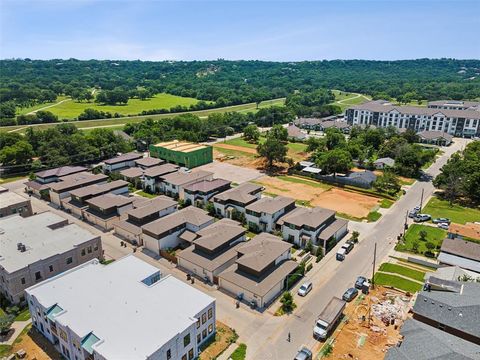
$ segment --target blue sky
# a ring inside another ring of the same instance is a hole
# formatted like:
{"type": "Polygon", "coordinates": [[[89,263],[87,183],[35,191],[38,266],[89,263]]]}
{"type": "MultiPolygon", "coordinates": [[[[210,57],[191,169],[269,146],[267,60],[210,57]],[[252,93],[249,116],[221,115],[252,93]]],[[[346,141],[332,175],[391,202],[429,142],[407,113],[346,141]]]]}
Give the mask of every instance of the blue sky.
{"type": "Polygon", "coordinates": [[[251,59],[289,61],[326,59],[405,59],[429,57],[434,58],[446,57],[480,59],[480,0],[435,1],[431,0],[403,1],[392,0],[280,1],[224,1],[100,0],[0,0],[0,58],[27,57],[37,59],[66,58],[91,59],[191,60],[216,59],[251,59]]]}

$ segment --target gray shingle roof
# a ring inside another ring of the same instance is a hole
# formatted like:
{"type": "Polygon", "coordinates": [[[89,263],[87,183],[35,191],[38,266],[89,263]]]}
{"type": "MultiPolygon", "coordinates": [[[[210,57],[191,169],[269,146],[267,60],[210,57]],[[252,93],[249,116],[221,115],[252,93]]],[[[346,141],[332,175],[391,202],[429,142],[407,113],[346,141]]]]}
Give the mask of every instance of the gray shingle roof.
{"type": "Polygon", "coordinates": [[[441,252],[448,253],[454,255],[460,256],[465,258],[480,262],[480,244],[471,241],[467,241],[459,239],[451,239],[447,238],[443,240],[441,248],[441,252]]]}
{"type": "Polygon", "coordinates": [[[165,175],[163,178],[164,182],[167,183],[178,186],[197,180],[201,180],[214,174],[203,170],[192,172],[177,172],[165,175]]]}
{"type": "Polygon", "coordinates": [[[131,153],[126,153],[121,155],[104,161],[105,164],[107,164],[111,165],[127,161],[130,161],[142,158],[143,156],[144,155],[140,153],[130,152],[131,153]]]}
{"type": "Polygon", "coordinates": [[[413,308],[414,313],[461,331],[472,335],[479,336],[480,332],[480,283],[457,282],[461,285],[461,290],[458,292],[442,291],[438,290],[422,291],[418,294],[417,299],[413,308]]]}
{"type": "Polygon", "coordinates": [[[400,332],[404,337],[401,346],[390,348],[385,357],[385,360],[469,360],[467,359],[476,360],[480,359],[480,346],[474,344],[438,329],[413,319],[409,319],[404,324],[400,332]]]}
{"type": "Polygon", "coordinates": [[[256,200],[256,197],[252,194],[257,192],[263,189],[263,186],[246,182],[248,183],[243,183],[236,187],[223,192],[214,196],[214,201],[220,200],[223,201],[236,201],[240,203],[247,204],[251,202],[256,200]]]}
{"type": "Polygon", "coordinates": [[[282,196],[278,196],[273,198],[269,197],[264,197],[257,201],[247,206],[246,205],[246,210],[249,210],[260,213],[262,212],[270,214],[274,214],[279,211],[295,203],[295,200],[291,198],[282,196]]]}
{"type": "Polygon", "coordinates": [[[453,137],[453,136],[445,132],[441,131],[436,131],[426,130],[428,131],[423,131],[418,133],[417,135],[421,137],[420,138],[428,140],[431,140],[444,139],[448,141],[452,141],[453,137]]]}
{"type": "Polygon", "coordinates": [[[317,228],[330,218],[331,216],[335,215],[335,211],[319,207],[309,208],[299,207],[288,213],[280,218],[277,222],[277,224],[281,225],[286,222],[294,225],[299,227],[308,226],[313,228],[317,228]]]}

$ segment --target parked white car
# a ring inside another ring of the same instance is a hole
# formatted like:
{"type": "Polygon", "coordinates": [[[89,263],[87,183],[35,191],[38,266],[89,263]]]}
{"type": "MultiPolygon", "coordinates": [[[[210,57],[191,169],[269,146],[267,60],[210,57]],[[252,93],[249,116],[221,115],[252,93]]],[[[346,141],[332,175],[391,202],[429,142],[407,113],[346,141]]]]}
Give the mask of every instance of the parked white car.
{"type": "Polygon", "coordinates": [[[437,227],[442,229],[447,230],[449,229],[449,224],[447,223],[439,223],[438,222],[437,227]]]}
{"type": "Polygon", "coordinates": [[[311,283],[313,282],[305,282],[305,283],[301,285],[298,291],[298,295],[302,296],[306,296],[312,289],[313,284],[311,283]]]}

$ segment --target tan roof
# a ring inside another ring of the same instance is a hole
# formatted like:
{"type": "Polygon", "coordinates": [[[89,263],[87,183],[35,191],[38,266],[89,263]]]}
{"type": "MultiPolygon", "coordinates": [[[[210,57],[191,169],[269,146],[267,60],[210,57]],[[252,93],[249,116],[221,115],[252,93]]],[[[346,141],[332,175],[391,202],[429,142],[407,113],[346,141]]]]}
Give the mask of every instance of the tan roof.
{"type": "Polygon", "coordinates": [[[282,196],[278,196],[273,198],[269,197],[264,197],[257,201],[247,206],[246,209],[252,211],[260,213],[263,212],[269,214],[273,214],[295,203],[295,200],[291,198],[282,196]]]}
{"type": "Polygon", "coordinates": [[[180,234],[179,237],[180,239],[185,241],[191,243],[197,238],[197,234],[194,232],[187,230],[186,230],[180,234]]]}
{"type": "Polygon", "coordinates": [[[181,172],[181,171],[165,175],[163,178],[163,182],[178,186],[197,180],[201,180],[212,175],[214,173],[202,170],[192,172],[181,172]]]}
{"type": "Polygon", "coordinates": [[[85,202],[89,205],[95,206],[101,209],[108,209],[114,207],[121,207],[131,203],[134,201],[133,197],[128,197],[109,193],[107,194],[101,195],[88,200],[85,202]]]}
{"type": "Polygon", "coordinates": [[[443,252],[473,260],[480,262],[480,244],[474,242],[457,239],[451,239],[447,238],[443,240],[441,248],[441,252],[443,252]]]}
{"type": "Polygon", "coordinates": [[[121,175],[128,178],[137,178],[143,176],[144,172],[144,170],[140,168],[136,167],[132,167],[130,168],[125,169],[121,171],[120,170],[120,175],[121,175]]]}
{"type": "Polygon", "coordinates": [[[280,256],[291,248],[291,244],[284,241],[278,237],[268,233],[260,233],[242,246],[239,250],[239,252],[242,256],[237,260],[237,264],[240,264],[257,272],[261,272],[263,270],[280,256]]]}
{"type": "Polygon", "coordinates": [[[219,247],[246,233],[246,230],[238,222],[228,219],[224,218],[204,228],[197,232],[198,238],[193,242],[196,244],[208,250],[213,251],[219,247]]]}
{"type": "Polygon", "coordinates": [[[155,177],[160,176],[174,172],[178,170],[179,166],[174,164],[173,164],[168,163],[164,164],[152,167],[145,170],[144,175],[150,177],[155,177]]]}
{"type": "Polygon", "coordinates": [[[451,223],[449,227],[449,233],[450,233],[477,240],[480,240],[480,224],[473,223],[469,222],[471,223],[466,223],[465,225],[461,224],[451,223]]]}
{"type": "Polygon", "coordinates": [[[292,273],[298,266],[296,262],[291,260],[287,260],[282,263],[270,273],[260,279],[254,277],[237,270],[239,265],[235,264],[228,268],[219,275],[220,278],[236,285],[241,288],[253,293],[261,297],[265,296],[270,291],[280,282],[284,280],[288,274],[292,273]]]}
{"type": "Polygon", "coordinates": [[[165,161],[161,159],[152,157],[143,157],[143,158],[136,160],[135,163],[138,166],[151,167],[165,163],[165,161]]]}
{"type": "Polygon", "coordinates": [[[209,216],[207,212],[201,209],[192,206],[188,206],[188,207],[163,217],[143,226],[142,225],[142,229],[154,235],[158,235],[162,234],[167,231],[183,224],[189,223],[198,226],[205,224],[212,221],[213,217],[209,216]]]}
{"type": "Polygon", "coordinates": [[[128,210],[127,214],[140,219],[161,211],[162,210],[172,207],[177,205],[177,202],[170,198],[162,195],[151,199],[144,203],[134,209],[128,210]]]}
{"type": "Polygon", "coordinates": [[[298,207],[280,218],[277,224],[281,225],[285,222],[292,224],[299,227],[306,226],[304,225],[314,228],[316,228],[322,224],[327,220],[333,215],[335,215],[335,211],[319,207],[311,208],[298,207]]]}
{"type": "Polygon", "coordinates": [[[95,184],[76,189],[71,191],[70,194],[77,197],[93,196],[111,191],[123,187],[128,186],[128,182],[121,180],[114,180],[116,181],[109,182],[105,184],[99,184],[101,185],[95,184]]]}
{"type": "Polygon", "coordinates": [[[139,235],[142,233],[141,227],[138,226],[133,224],[132,223],[125,220],[122,220],[115,223],[114,226],[129,232],[133,234],[138,236],[139,235]]]}
{"type": "Polygon", "coordinates": [[[174,140],[172,141],[159,143],[154,145],[156,147],[160,147],[174,151],[181,152],[190,152],[205,148],[208,147],[205,145],[194,143],[183,141],[174,140]]]}
{"type": "Polygon", "coordinates": [[[43,184],[34,180],[32,181],[28,181],[24,183],[25,186],[32,189],[37,190],[39,191],[48,189],[51,188],[47,185],[49,184],[43,184]]]}
{"type": "Polygon", "coordinates": [[[453,136],[445,132],[441,131],[436,131],[426,130],[428,131],[423,131],[418,133],[417,135],[421,137],[422,139],[431,140],[435,140],[443,138],[444,139],[450,142],[453,138],[453,136]]]}
{"type": "Polygon", "coordinates": [[[288,137],[291,137],[301,139],[305,138],[307,136],[295,125],[290,125],[287,127],[288,137]]]}
{"type": "Polygon", "coordinates": [[[393,105],[383,100],[378,100],[372,101],[363,104],[351,106],[349,109],[360,110],[367,110],[373,112],[382,112],[387,113],[393,111],[398,111],[399,113],[413,115],[420,115],[433,116],[437,114],[442,114],[447,117],[454,118],[480,119],[480,112],[473,110],[461,110],[439,109],[423,107],[409,106],[401,106],[393,105]]]}
{"type": "Polygon", "coordinates": [[[236,258],[238,249],[242,246],[243,243],[238,243],[224,252],[218,254],[214,254],[210,256],[202,252],[196,250],[194,245],[189,246],[189,247],[182,251],[176,256],[190,262],[207,270],[208,271],[213,271],[217,269],[222,266],[229,261],[236,258]]]}
{"type": "Polygon", "coordinates": [[[126,153],[121,155],[104,161],[105,164],[107,164],[111,165],[123,162],[130,161],[137,159],[139,159],[143,157],[143,154],[139,153],[131,152],[130,153],[126,153]]]}
{"type": "Polygon", "coordinates": [[[251,183],[247,182],[243,183],[236,187],[223,192],[214,196],[214,201],[220,200],[223,201],[230,201],[228,200],[236,201],[240,203],[247,204],[253,201],[257,198],[251,194],[262,190],[264,188],[260,185],[258,185],[251,183]]]}
{"type": "Polygon", "coordinates": [[[55,183],[49,184],[50,189],[57,192],[67,191],[72,188],[76,188],[87,185],[100,182],[107,180],[108,176],[101,174],[97,174],[95,175],[91,173],[85,172],[82,172],[70,175],[61,178],[61,181],[55,183]]]}

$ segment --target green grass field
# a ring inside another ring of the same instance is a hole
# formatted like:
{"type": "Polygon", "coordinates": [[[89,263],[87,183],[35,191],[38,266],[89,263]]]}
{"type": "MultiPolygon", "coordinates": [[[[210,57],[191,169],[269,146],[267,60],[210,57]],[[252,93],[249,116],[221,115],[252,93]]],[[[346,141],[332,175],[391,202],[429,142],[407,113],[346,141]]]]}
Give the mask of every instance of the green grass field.
{"type": "MultiPolygon", "coordinates": [[[[31,113],[29,112],[35,111],[48,106],[51,106],[61,101],[68,99],[68,97],[66,96],[59,96],[56,101],[52,102],[49,102],[36,105],[29,107],[17,108],[17,115],[26,114],[31,113]]],[[[46,110],[47,112],[51,109],[47,108],[46,110]]]]}
{"type": "Polygon", "coordinates": [[[418,283],[409,280],[393,275],[381,273],[376,273],[374,278],[375,284],[379,285],[392,286],[398,289],[409,292],[414,293],[422,289],[422,285],[418,283]]]}
{"type": "MultiPolygon", "coordinates": [[[[104,119],[80,121],[74,121],[73,124],[79,128],[83,129],[101,126],[106,127],[118,127],[128,123],[136,123],[141,122],[148,118],[155,120],[159,120],[165,118],[170,118],[181,114],[190,113],[202,117],[206,117],[211,114],[237,111],[240,112],[255,112],[257,111],[255,103],[248,103],[246,104],[236,105],[213,109],[194,111],[190,111],[182,113],[161,114],[141,116],[135,116],[110,119],[104,119]]],[[[284,98],[264,101],[260,104],[259,108],[269,107],[283,104],[285,100],[284,98]]],[[[28,126],[22,125],[0,127],[0,131],[17,131],[20,133],[24,133],[24,129],[28,126]]],[[[35,124],[34,127],[43,129],[57,125],[55,124],[35,124]]]]}
{"type": "MultiPolygon", "coordinates": [[[[231,145],[255,149],[256,148],[258,144],[246,142],[243,138],[239,137],[240,138],[230,139],[223,143],[231,145]]],[[[297,142],[289,142],[287,146],[290,152],[297,154],[304,152],[306,151],[307,145],[303,143],[297,142]]],[[[263,136],[259,138],[259,143],[262,143],[267,139],[263,136]]]]}
{"type": "Polygon", "coordinates": [[[449,202],[440,199],[436,197],[432,197],[431,199],[423,209],[422,212],[430,214],[432,218],[443,217],[449,218],[452,222],[460,224],[464,224],[467,222],[474,222],[480,220],[480,209],[470,208],[464,207],[457,205],[450,206],[449,202]]]}
{"type": "Polygon", "coordinates": [[[408,268],[400,265],[388,263],[383,263],[378,270],[391,273],[396,273],[410,278],[418,281],[422,281],[424,280],[425,272],[420,271],[408,268]]]}
{"type": "Polygon", "coordinates": [[[47,110],[55,114],[61,119],[73,119],[82,113],[85,109],[90,108],[105,112],[118,113],[124,115],[136,115],[140,113],[144,110],[163,109],[168,109],[175,106],[189,106],[198,102],[198,99],[177,96],[169,94],[161,93],[147,100],[133,99],[129,99],[128,104],[124,105],[102,105],[92,102],[85,102],[67,101],[52,107],[47,110]]]}
{"type": "Polygon", "coordinates": [[[417,239],[419,243],[418,253],[422,254],[427,251],[426,244],[428,242],[433,242],[436,246],[440,246],[447,234],[447,231],[442,229],[430,226],[422,225],[418,224],[414,224],[410,226],[405,235],[405,242],[398,244],[394,249],[398,251],[413,252],[413,244],[417,239]],[[427,235],[425,241],[420,240],[420,231],[426,231],[427,235]]]}
{"type": "Polygon", "coordinates": [[[276,177],[281,180],[305,185],[313,187],[320,188],[328,190],[332,188],[333,186],[323,183],[312,180],[304,179],[297,177],[281,175],[281,176],[276,177]]]}

